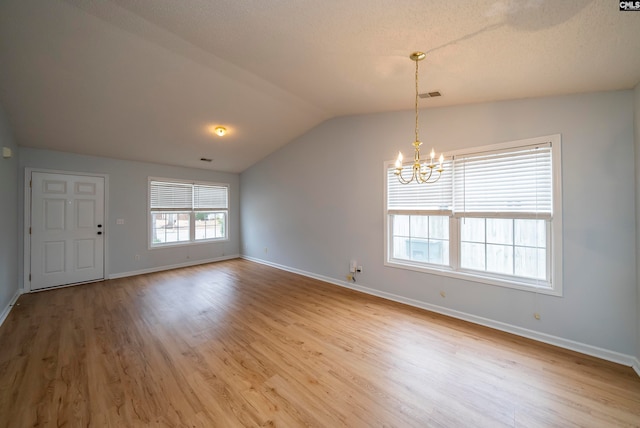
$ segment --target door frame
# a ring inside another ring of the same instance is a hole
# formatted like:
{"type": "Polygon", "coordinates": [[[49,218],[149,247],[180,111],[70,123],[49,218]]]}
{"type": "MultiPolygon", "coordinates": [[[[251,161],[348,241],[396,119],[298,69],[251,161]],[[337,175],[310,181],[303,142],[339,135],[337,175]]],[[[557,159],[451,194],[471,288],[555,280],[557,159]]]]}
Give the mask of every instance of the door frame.
{"type": "MultiPolygon", "coordinates": [[[[29,232],[31,225],[31,188],[30,184],[32,173],[45,173],[84,176],[99,177],[104,179],[104,221],[106,232],[104,235],[103,270],[103,280],[108,278],[108,269],[109,223],[108,219],[109,185],[109,174],[57,170],[38,168],[26,167],[24,181],[24,198],[23,241],[24,245],[23,258],[23,281],[22,288],[24,293],[50,290],[51,288],[32,290],[30,278],[31,266],[31,236],[29,232]]],[[[60,288],[79,284],[71,284],[69,285],[63,285],[54,288],[60,288]]]]}

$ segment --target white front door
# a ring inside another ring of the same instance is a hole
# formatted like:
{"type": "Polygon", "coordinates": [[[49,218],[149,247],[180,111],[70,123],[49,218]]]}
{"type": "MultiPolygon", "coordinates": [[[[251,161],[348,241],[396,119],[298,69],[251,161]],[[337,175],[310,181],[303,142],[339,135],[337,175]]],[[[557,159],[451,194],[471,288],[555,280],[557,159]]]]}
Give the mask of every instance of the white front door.
{"type": "Polygon", "coordinates": [[[31,182],[31,291],[45,288],[104,279],[104,177],[33,172],[31,182]]]}

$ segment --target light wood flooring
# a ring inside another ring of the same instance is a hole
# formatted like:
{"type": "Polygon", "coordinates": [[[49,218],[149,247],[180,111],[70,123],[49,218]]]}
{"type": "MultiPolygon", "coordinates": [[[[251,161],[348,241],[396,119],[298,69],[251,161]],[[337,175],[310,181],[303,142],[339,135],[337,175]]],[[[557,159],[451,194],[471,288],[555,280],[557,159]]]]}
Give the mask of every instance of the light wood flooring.
{"type": "Polygon", "coordinates": [[[0,329],[0,427],[64,426],[69,427],[273,427],[575,427],[640,426],[640,379],[630,368],[359,293],[240,259],[224,262],[24,295],[0,329]]]}

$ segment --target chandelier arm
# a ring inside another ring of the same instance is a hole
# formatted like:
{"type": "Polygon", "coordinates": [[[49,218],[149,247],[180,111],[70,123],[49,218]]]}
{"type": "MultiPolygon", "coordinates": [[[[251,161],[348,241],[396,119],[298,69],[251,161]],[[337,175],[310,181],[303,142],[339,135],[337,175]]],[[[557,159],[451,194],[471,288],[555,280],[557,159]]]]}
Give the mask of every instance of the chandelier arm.
{"type": "Polygon", "coordinates": [[[438,176],[432,181],[429,182],[429,184],[431,184],[435,183],[440,179],[441,175],[442,172],[440,171],[436,171],[438,172],[438,176]]]}
{"type": "Polygon", "coordinates": [[[422,181],[421,182],[421,183],[426,184],[432,184],[437,182],[440,178],[442,174],[443,170],[436,170],[438,173],[437,177],[434,180],[430,181],[430,178],[431,180],[433,170],[431,170],[431,171],[428,178],[426,180],[422,181]]]}
{"type": "Polygon", "coordinates": [[[394,175],[398,177],[399,182],[403,184],[408,184],[414,181],[420,184],[432,184],[438,181],[441,177],[442,173],[445,169],[436,169],[433,167],[427,166],[429,169],[427,177],[427,171],[422,172],[422,166],[414,164],[411,168],[412,173],[409,179],[405,178],[402,173],[405,168],[398,168],[394,171],[394,175]],[[433,174],[434,169],[439,173],[432,181],[433,174]]]}
{"type": "Polygon", "coordinates": [[[420,172],[420,183],[429,183],[429,181],[431,177],[433,172],[433,168],[430,166],[428,166],[429,170],[428,175],[425,179],[425,177],[427,174],[427,172],[422,172],[422,169],[420,172]]]}
{"type": "Polygon", "coordinates": [[[413,174],[409,180],[405,179],[402,174],[402,172],[403,168],[396,168],[396,170],[394,173],[398,178],[399,181],[403,184],[408,184],[412,182],[414,178],[415,174],[416,173],[413,174]]]}

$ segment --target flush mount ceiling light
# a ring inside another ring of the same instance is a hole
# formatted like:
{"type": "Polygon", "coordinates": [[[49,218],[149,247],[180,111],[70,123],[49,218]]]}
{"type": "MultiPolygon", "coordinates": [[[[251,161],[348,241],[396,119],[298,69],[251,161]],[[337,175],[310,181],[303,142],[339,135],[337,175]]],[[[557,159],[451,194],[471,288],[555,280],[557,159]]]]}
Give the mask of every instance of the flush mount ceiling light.
{"type": "Polygon", "coordinates": [[[214,128],[214,132],[219,136],[221,137],[225,135],[227,131],[228,130],[224,127],[220,126],[214,128]]]}
{"type": "Polygon", "coordinates": [[[425,53],[419,52],[415,52],[410,55],[410,59],[415,62],[415,140],[413,144],[414,148],[414,162],[411,168],[412,172],[411,176],[407,179],[402,175],[403,169],[403,157],[401,152],[398,153],[398,157],[395,164],[395,172],[394,172],[401,184],[408,184],[414,181],[418,183],[436,183],[444,170],[443,167],[444,156],[440,155],[438,167],[434,162],[435,150],[431,150],[429,164],[426,160],[422,164],[420,157],[420,147],[422,144],[419,139],[418,116],[418,100],[419,96],[418,87],[418,62],[425,58],[425,53]],[[438,173],[437,176],[432,178],[434,170],[438,173]]]}

